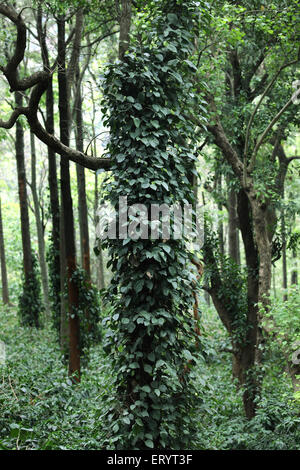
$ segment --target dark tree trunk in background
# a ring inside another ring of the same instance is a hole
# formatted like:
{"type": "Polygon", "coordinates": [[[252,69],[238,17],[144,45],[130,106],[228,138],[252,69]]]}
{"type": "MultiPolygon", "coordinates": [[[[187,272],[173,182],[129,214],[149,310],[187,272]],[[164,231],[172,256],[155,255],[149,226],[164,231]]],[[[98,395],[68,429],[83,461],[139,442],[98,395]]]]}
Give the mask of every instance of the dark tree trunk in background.
{"type": "MultiPolygon", "coordinates": [[[[28,209],[27,188],[25,164],[24,145],[24,131],[20,119],[16,123],[16,134],[15,145],[17,168],[20,211],[21,229],[22,240],[23,258],[24,280],[24,290],[26,287],[27,293],[30,292],[33,275],[33,263],[30,230],[29,214],[28,209]]],[[[32,325],[39,326],[38,312],[37,309],[33,309],[32,318],[25,321],[32,325]]],[[[15,101],[16,107],[22,106],[23,101],[21,92],[15,92],[15,101]]]]}
{"type": "Polygon", "coordinates": [[[247,314],[247,328],[245,344],[240,345],[241,354],[236,357],[237,372],[235,376],[239,377],[239,370],[243,370],[241,383],[245,383],[248,370],[250,371],[249,382],[249,386],[245,391],[243,397],[245,412],[248,419],[254,417],[256,409],[255,399],[260,394],[260,383],[256,381],[255,374],[251,374],[252,369],[255,365],[257,360],[258,334],[258,308],[257,308],[259,284],[258,277],[259,264],[258,253],[254,238],[254,234],[251,217],[251,208],[246,194],[242,188],[237,195],[237,211],[245,252],[247,271],[247,301],[248,305],[247,314]]]}
{"type": "Polygon", "coordinates": [[[7,273],[6,262],[5,251],[4,236],[3,229],[2,214],[1,201],[1,197],[0,200],[0,252],[1,270],[2,292],[2,299],[4,304],[9,304],[9,297],[8,284],[7,273]]]}
{"type": "Polygon", "coordinates": [[[46,264],[45,251],[44,228],[41,218],[39,201],[37,189],[36,176],[36,158],[35,139],[34,134],[30,131],[31,147],[31,186],[30,184],[33,199],[38,239],[39,259],[40,268],[41,272],[41,276],[45,309],[47,314],[51,313],[50,312],[49,300],[48,279],[47,268],[46,264]]]}
{"type": "Polygon", "coordinates": [[[298,285],[298,277],[297,260],[297,251],[298,250],[294,249],[292,251],[292,260],[293,266],[291,276],[291,285],[298,285]]]}
{"type": "Polygon", "coordinates": [[[119,59],[122,60],[127,49],[128,49],[130,37],[129,36],[130,32],[131,18],[131,0],[118,0],[119,12],[119,22],[120,26],[119,43],[119,59]]]}
{"type": "Polygon", "coordinates": [[[229,246],[229,256],[236,262],[234,263],[240,264],[240,259],[239,236],[238,220],[237,209],[237,195],[234,189],[230,189],[229,191],[228,204],[229,226],[228,228],[229,232],[228,242],[229,246]]]}
{"type": "MultiPolygon", "coordinates": [[[[281,210],[281,215],[280,219],[281,225],[282,249],[282,286],[285,291],[284,296],[284,300],[287,301],[288,297],[287,291],[288,285],[287,264],[287,249],[286,232],[285,211],[284,207],[282,207],[281,210]]],[[[282,196],[284,203],[284,190],[282,196]]]]}
{"type": "MultiPolygon", "coordinates": [[[[80,381],[80,348],[79,344],[80,336],[80,325],[78,316],[74,310],[78,305],[78,288],[72,278],[72,276],[76,269],[76,254],[74,224],[72,199],[70,181],[69,162],[66,158],[61,158],[61,196],[63,215],[63,226],[65,242],[65,246],[66,266],[67,270],[66,274],[68,289],[68,297],[69,331],[70,335],[69,342],[69,374],[74,376],[76,381],[80,381]]],[[[60,138],[63,144],[69,146],[69,96],[66,69],[65,19],[61,17],[57,22],[58,30],[58,73],[59,97],[60,138]]]]}
{"type": "MultiPolygon", "coordinates": [[[[79,220],[80,228],[80,239],[81,255],[82,267],[86,271],[89,281],[91,277],[90,256],[89,236],[88,217],[88,213],[86,193],[85,170],[82,166],[76,164],[77,179],[78,201],[79,220]]],[[[80,85],[80,83],[76,94],[77,98],[76,107],[76,144],[77,150],[83,152],[83,131],[82,108],[82,99],[80,85]]],[[[79,74],[76,75],[79,79],[79,74]]]]}
{"type": "MultiPolygon", "coordinates": [[[[220,251],[221,254],[224,255],[225,251],[224,228],[223,224],[220,214],[218,217],[218,235],[220,251]]],[[[221,175],[217,177],[217,187],[219,192],[221,193],[222,189],[222,177],[221,175]]],[[[217,206],[219,212],[221,212],[223,208],[223,207],[220,201],[217,206]]]]}
{"type": "MultiPolygon", "coordinates": [[[[97,256],[96,265],[96,283],[97,287],[101,290],[105,288],[104,270],[103,259],[103,251],[101,245],[99,244],[98,248],[99,252],[97,256]]],[[[98,216],[97,214],[99,202],[98,176],[97,172],[95,172],[94,195],[94,216],[95,234],[96,232],[98,221],[98,216]]],[[[95,246],[97,245],[97,235],[96,233],[95,246]]],[[[94,150],[96,156],[96,147],[94,150]]]]}
{"type": "MultiPolygon", "coordinates": [[[[20,210],[22,242],[23,254],[23,262],[25,282],[29,281],[33,266],[32,257],[31,244],[30,229],[27,196],[26,174],[25,167],[24,144],[24,133],[20,119],[16,123],[16,135],[15,144],[17,168],[20,210]]],[[[22,106],[22,96],[20,92],[15,92],[15,99],[16,107],[22,106]]]]}
{"type": "MultiPolygon", "coordinates": [[[[60,215],[59,198],[57,176],[56,156],[52,148],[48,146],[48,178],[50,198],[50,204],[52,227],[51,237],[53,250],[51,254],[53,258],[51,261],[51,284],[52,288],[51,295],[52,305],[55,317],[58,317],[61,309],[61,293],[60,270],[60,215]]],[[[46,41],[46,31],[42,21],[42,9],[40,4],[37,11],[37,27],[38,37],[41,48],[44,70],[49,70],[50,66],[49,57],[46,41]]],[[[54,102],[52,79],[49,83],[46,93],[46,121],[45,125],[46,129],[50,134],[54,135],[54,102]]]]}

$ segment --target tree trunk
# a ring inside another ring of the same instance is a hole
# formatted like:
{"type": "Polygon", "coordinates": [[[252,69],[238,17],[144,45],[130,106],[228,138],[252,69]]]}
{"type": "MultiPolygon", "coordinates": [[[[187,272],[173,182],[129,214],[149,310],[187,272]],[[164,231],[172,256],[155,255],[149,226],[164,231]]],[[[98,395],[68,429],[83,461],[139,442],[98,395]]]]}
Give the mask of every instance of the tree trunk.
{"type": "Polygon", "coordinates": [[[297,251],[294,247],[293,249],[292,252],[292,266],[291,281],[291,285],[298,285],[298,277],[297,258],[297,251]]]}
{"type": "Polygon", "coordinates": [[[260,203],[253,198],[251,198],[251,203],[253,215],[253,224],[255,232],[255,237],[258,249],[259,257],[259,281],[258,302],[260,303],[264,310],[268,311],[269,307],[269,296],[271,285],[271,268],[272,264],[271,243],[269,236],[269,230],[267,222],[266,211],[264,207],[261,207],[260,203]]]}
{"type": "MultiPolygon", "coordinates": [[[[48,145],[48,178],[50,197],[50,205],[52,225],[52,235],[51,233],[53,251],[52,254],[53,258],[51,261],[51,275],[50,279],[51,283],[51,297],[53,312],[56,322],[60,311],[61,293],[60,289],[61,285],[60,278],[60,213],[57,176],[56,157],[55,152],[48,145]]],[[[42,23],[42,10],[40,4],[37,11],[37,28],[38,36],[41,48],[44,70],[48,71],[50,67],[49,56],[46,41],[46,30],[42,23]]],[[[47,132],[54,136],[54,102],[52,79],[49,83],[46,93],[46,121],[45,125],[47,132]]]]}
{"type": "MultiPolygon", "coordinates": [[[[78,288],[72,277],[76,269],[76,255],[74,226],[73,209],[71,191],[69,166],[69,162],[66,158],[61,158],[61,195],[63,215],[63,227],[65,238],[65,248],[66,264],[67,270],[66,274],[68,289],[68,303],[69,325],[69,374],[73,376],[75,381],[80,382],[80,327],[79,318],[76,312],[78,304],[78,288]]],[[[63,144],[69,146],[69,89],[67,81],[66,68],[65,21],[61,16],[57,22],[58,30],[58,74],[59,96],[60,138],[63,144]]]]}
{"type": "Polygon", "coordinates": [[[118,5],[121,1],[121,10],[119,13],[120,32],[119,37],[119,59],[122,60],[127,49],[129,45],[129,37],[131,21],[131,0],[118,0],[118,5]]]}
{"type": "Polygon", "coordinates": [[[236,264],[240,264],[239,234],[238,222],[237,209],[237,197],[236,193],[234,189],[230,189],[229,192],[228,203],[229,225],[229,256],[234,260],[236,264]]]}
{"type": "MultiPolygon", "coordinates": [[[[28,282],[32,271],[32,257],[31,244],[30,229],[28,209],[27,198],[26,173],[25,169],[24,146],[24,133],[20,119],[16,123],[16,137],[15,144],[17,167],[20,210],[22,240],[23,256],[23,262],[25,282],[28,282]]],[[[20,92],[16,92],[15,97],[16,107],[22,106],[22,96],[20,92]]]]}
{"type": "Polygon", "coordinates": [[[63,206],[61,206],[60,215],[60,298],[61,296],[60,305],[60,326],[59,330],[60,338],[60,348],[64,358],[69,358],[69,339],[70,335],[69,328],[69,324],[67,312],[67,303],[64,297],[67,267],[66,259],[65,242],[64,221],[63,206]]]}
{"type": "MultiPolygon", "coordinates": [[[[16,135],[15,144],[18,180],[18,186],[20,209],[21,228],[23,256],[24,282],[25,286],[30,293],[33,273],[33,263],[30,232],[30,226],[28,208],[27,191],[24,150],[24,131],[20,119],[16,123],[16,135]]],[[[26,319],[26,323],[38,327],[39,325],[38,313],[37,309],[32,309],[32,318],[26,319]]],[[[22,94],[19,92],[15,92],[15,101],[16,107],[22,106],[22,94]]]]}
{"type": "MultiPolygon", "coordinates": [[[[88,217],[88,213],[86,193],[85,170],[83,167],[77,164],[76,166],[78,198],[78,206],[80,230],[80,241],[81,253],[82,267],[86,272],[89,280],[91,279],[90,256],[89,236],[88,217]]],[[[83,152],[83,132],[82,109],[82,97],[79,83],[79,88],[76,94],[77,98],[76,109],[76,144],[77,150],[83,152]]],[[[79,73],[77,75],[78,78],[79,73]]]]}
{"type": "MultiPolygon", "coordinates": [[[[282,286],[285,291],[284,294],[284,301],[287,301],[288,297],[287,292],[288,285],[287,272],[287,252],[286,233],[285,212],[285,210],[283,206],[281,209],[281,226],[282,248],[282,286]]],[[[284,204],[284,189],[282,192],[282,201],[284,204]]]]}
{"type": "Polygon", "coordinates": [[[237,196],[237,211],[245,252],[247,268],[247,330],[244,344],[238,345],[240,349],[239,353],[234,356],[233,371],[236,375],[242,385],[246,384],[243,396],[244,407],[246,416],[249,420],[254,417],[256,410],[256,405],[255,400],[260,393],[260,389],[261,385],[255,376],[254,369],[257,357],[258,335],[258,309],[257,305],[258,299],[258,291],[259,287],[258,278],[259,262],[257,249],[255,244],[251,216],[251,208],[244,190],[241,189],[237,196]]]}
{"type": "MultiPolygon", "coordinates": [[[[224,233],[224,229],[222,219],[220,215],[219,214],[218,221],[218,232],[219,244],[220,252],[223,256],[225,254],[225,250],[224,233]]],[[[217,185],[220,192],[222,191],[222,176],[219,176],[217,180],[217,185]]],[[[218,203],[217,207],[219,212],[221,212],[223,208],[221,203],[218,203]]]]}
{"type": "Polygon", "coordinates": [[[0,253],[1,269],[2,291],[2,299],[4,304],[9,304],[9,295],[8,286],[7,271],[6,264],[5,249],[4,238],[3,227],[2,214],[1,201],[1,197],[0,200],[0,253]]]}
{"type": "Polygon", "coordinates": [[[47,265],[46,267],[45,251],[44,230],[40,214],[39,198],[38,197],[36,179],[36,158],[35,139],[34,134],[30,131],[31,153],[31,186],[30,184],[33,200],[37,231],[38,241],[39,257],[39,261],[41,273],[43,292],[45,309],[48,316],[50,312],[49,299],[48,282],[47,265]]]}

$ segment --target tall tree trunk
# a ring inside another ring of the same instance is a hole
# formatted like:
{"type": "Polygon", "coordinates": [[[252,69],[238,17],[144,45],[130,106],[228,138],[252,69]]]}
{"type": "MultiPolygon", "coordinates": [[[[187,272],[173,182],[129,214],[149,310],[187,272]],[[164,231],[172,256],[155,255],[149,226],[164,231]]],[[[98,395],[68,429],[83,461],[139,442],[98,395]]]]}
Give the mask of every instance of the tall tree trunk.
{"type": "Polygon", "coordinates": [[[67,267],[66,258],[65,243],[64,218],[63,210],[63,206],[61,206],[60,215],[60,291],[61,295],[60,306],[60,327],[59,331],[60,337],[60,348],[64,358],[69,358],[69,339],[70,335],[69,330],[69,324],[67,312],[67,303],[65,298],[64,298],[67,267]]]}
{"type": "MultiPolygon", "coordinates": [[[[25,282],[29,282],[33,267],[31,245],[30,229],[27,196],[26,173],[25,168],[24,145],[24,133],[20,119],[16,123],[16,137],[15,144],[17,168],[18,180],[19,201],[20,205],[21,228],[23,255],[23,262],[25,282]]],[[[16,107],[22,106],[22,94],[19,92],[15,92],[15,99],[16,107]]]]}
{"type": "Polygon", "coordinates": [[[8,286],[7,269],[6,264],[5,249],[4,238],[3,227],[2,214],[1,201],[1,197],[0,200],[0,253],[1,269],[2,291],[2,299],[4,304],[9,304],[9,295],[8,286]]]}
{"type": "MultiPolygon", "coordinates": [[[[219,244],[220,252],[223,256],[225,253],[225,248],[224,233],[224,229],[222,219],[220,215],[219,214],[218,221],[218,232],[219,244]]],[[[221,194],[222,188],[222,176],[221,174],[218,178],[217,176],[217,185],[218,189],[220,192],[221,194]]],[[[221,212],[223,208],[221,203],[219,202],[217,206],[219,212],[221,212]]]]}
{"type": "Polygon", "coordinates": [[[294,247],[293,249],[292,252],[292,266],[291,281],[291,285],[298,285],[298,277],[297,258],[297,251],[294,247]]]}
{"type": "MultiPolygon", "coordinates": [[[[80,228],[80,241],[81,253],[82,267],[86,271],[89,281],[91,277],[90,256],[89,236],[88,217],[88,213],[86,193],[85,170],[82,166],[76,164],[77,179],[78,201],[79,220],[80,228]]],[[[82,107],[81,87],[79,83],[79,88],[76,94],[77,98],[76,109],[76,144],[77,150],[83,152],[83,130],[82,107]]],[[[79,74],[77,71],[77,79],[79,79],[79,74]]]]}
{"type": "MultiPolygon", "coordinates": [[[[59,198],[57,176],[56,156],[52,148],[48,146],[48,178],[50,197],[50,205],[52,225],[52,230],[51,237],[53,251],[52,252],[50,280],[51,280],[51,298],[54,318],[57,323],[60,315],[61,293],[60,270],[60,217],[59,198]]],[[[37,13],[37,29],[39,41],[41,48],[44,70],[48,71],[50,67],[49,56],[46,41],[46,30],[42,23],[42,7],[39,3],[37,13]]],[[[51,79],[46,92],[46,121],[45,126],[47,131],[54,136],[54,105],[53,84],[51,79]]]]}
{"type": "Polygon", "coordinates": [[[119,59],[122,60],[127,49],[128,49],[129,43],[130,37],[129,39],[131,20],[131,0],[118,0],[118,4],[122,6],[121,7],[119,13],[120,34],[119,35],[119,59]]]}
{"type": "Polygon", "coordinates": [[[49,299],[48,282],[47,265],[46,267],[45,251],[44,230],[40,214],[39,198],[38,198],[36,178],[36,158],[35,139],[34,134],[30,131],[31,153],[31,186],[30,184],[33,200],[37,231],[38,241],[39,257],[39,261],[41,273],[43,292],[45,309],[48,316],[50,312],[49,299]]]}
{"type": "MultiPolygon", "coordinates": [[[[66,274],[68,289],[68,299],[69,331],[70,335],[69,342],[69,374],[74,376],[74,381],[80,381],[80,327],[79,318],[75,310],[78,305],[78,288],[72,277],[76,269],[76,254],[74,224],[70,179],[69,162],[66,158],[61,158],[61,195],[63,215],[63,227],[65,239],[65,248],[66,264],[67,270],[66,274]]],[[[66,68],[65,20],[61,16],[57,22],[58,30],[58,74],[59,98],[60,139],[65,145],[69,146],[69,89],[67,81],[66,68]]]]}
{"type": "Polygon", "coordinates": [[[229,236],[228,240],[229,246],[229,256],[236,262],[234,263],[240,264],[239,234],[238,222],[237,209],[237,197],[236,193],[234,189],[229,190],[228,204],[229,226],[229,236]]]}
{"type": "MultiPolygon", "coordinates": [[[[26,297],[32,290],[32,281],[34,276],[33,269],[32,247],[31,246],[30,227],[27,194],[26,174],[25,167],[24,142],[24,131],[20,119],[16,123],[16,134],[15,145],[17,168],[20,211],[21,229],[22,241],[23,257],[24,283],[23,290],[26,291],[26,297]]],[[[29,307],[27,309],[29,316],[26,318],[22,318],[21,321],[31,326],[39,327],[39,312],[37,308],[32,308],[29,313],[29,307]]],[[[15,101],[16,107],[22,106],[22,94],[19,92],[15,92],[15,101]]]]}
{"type": "MultiPolygon", "coordinates": [[[[103,259],[103,251],[101,245],[99,245],[99,253],[97,257],[96,266],[96,285],[100,290],[105,288],[104,270],[103,259]]],[[[94,218],[95,234],[98,222],[98,217],[97,213],[99,204],[99,197],[98,178],[98,174],[99,173],[95,172],[94,195],[94,218]]],[[[95,104],[92,87],[91,86],[92,100],[93,104],[92,125],[92,133],[93,143],[92,147],[93,151],[93,156],[97,158],[97,153],[96,132],[95,125],[96,111],[95,104]]],[[[97,242],[97,236],[96,234],[95,246],[97,242]]]]}
{"type": "MultiPolygon", "coordinates": [[[[288,297],[287,290],[288,286],[287,265],[287,252],[286,233],[285,212],[284,206],[281,210],[281,226],[282,248],[282,286],[285,291],[284,294],[284,300],[287,301],[288,297]]],[[[281,196],[284,198],[284,194],[281,196]]],[[[283,200],[284,203],[284,199],[283,200]]]]}
{"type": "Polygon", "coordinates": [[[247,196],[242,188],[238,194],[238,201],[237,210],[239,221],[245,252],[247,268],[247,327],[245,342],[240,345],[240,353],[236,357],[237,376],[242,373],[242,379],[241,383],[247,385],[244,391],[243,398],[245,413],[247,418],[250,419],[254,417],[256,410],[256,405],[255,401],[260,392],[260,384],[255,375],[254,370],[257,358],[258,336],[258,307],[257,307],[259,287],[258,277],[259,265],[258,253],[254,238],[254,233],[252,224],[251,209],[247,196]]]}

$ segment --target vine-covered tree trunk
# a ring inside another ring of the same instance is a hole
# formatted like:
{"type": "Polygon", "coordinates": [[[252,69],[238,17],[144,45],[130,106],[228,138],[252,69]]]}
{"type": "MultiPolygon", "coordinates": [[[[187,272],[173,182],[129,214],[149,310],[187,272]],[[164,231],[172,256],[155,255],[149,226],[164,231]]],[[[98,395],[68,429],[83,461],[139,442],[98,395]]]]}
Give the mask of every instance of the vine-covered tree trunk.
{"type": "Polygon", "coordinates": [[[2,216],[1,197],[0,199],[0,253],[1,271],[2,293],[2,299],[4,304],[9,304],[9,293],[8,286],[7,269],[6,264],[5,247],[4,238],[3,227],[2,216]]]}
{"type": "Polygon", "coordinates": [[[105,106],[107,110],[106,121],[110,128],[109,152],[113,163],[114,179],[107,189],[110,202],[117,212],[117,237],[105,240],[109,250],[113,275],[110,289],[114,311],[109,321],[111,357],[116,393],[109,401],[108,419],[113,425],[108,436],[108,442],[116,448],[186,448],[191,444],[192,420],[190,410],[194,405],[193,389],[187,364],[192,365],[193,359],[189,350],[192,342],[195,348],[194,326],[192,317],[193,291],[189,253],[186,248],[186,239],[168,238],[163,236],[160,216],[156,221],[159,227],[159,237],[142,237],[133,229],[150,230],[150,204],[164,204],[171,206],[176,203],[194,202],[194,194],[188,178],[195,159],[192,150],[183,144],[192,137],[191,129],[177,117],[183,101],[187,98],[190,84],[181,65],[192,49],[193,13],[188,1],[173,2],[162,2],[163,7],[156,19],[151,18],[153,31],[141,48],[139,44],[119,63],[110,67],[104,85],[105,106]],[[126,198],[130,207],[128,223],[122,221],[126,211],[120,204],[119,196],[126,198]],[[140,213],[135,204],[141,204],[148,215],[137,227],[134,222],[140,213]],[[179,61],[175,77],[173,61],[179,61]],[[167,42],[164,36],[167,30],[168,36],[167,42]],[[155,37],[155,47],[151,46],[155,37]]]}
{"type": "MultiPolygon", "coordinates": [[[[23,308],[20,308],[20,299],[19,302],[19,310],[22,324],[39,327],[39,313],[38,309],[40,306],[35,298],[35,283],[38,282],[34,277],[32,251],[31,245],[30,228],[28,207],[27,194],[27,187],[25,166],[24,143],[24,131],[20,119],[16,123],[16,131],[15,146],[17,167],[20,213],[22,241],[24,278],[23,291],[21,295],[23,308]],[[33,305],[35,301],[37,305],[33,305]]],[[[19,92],[15,92],[15,102],[17,107],[22,105],[22,94],[19,92]]]]}

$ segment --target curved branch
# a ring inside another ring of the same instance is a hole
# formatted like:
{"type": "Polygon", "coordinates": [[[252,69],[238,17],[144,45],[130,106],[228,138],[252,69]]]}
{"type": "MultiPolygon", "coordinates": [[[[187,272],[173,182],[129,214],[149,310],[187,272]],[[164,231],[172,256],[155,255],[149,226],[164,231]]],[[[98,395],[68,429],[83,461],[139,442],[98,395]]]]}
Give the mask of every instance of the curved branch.
{"type": "Polygon", "coordinates": [[[34,73],[30,76],[20,80],[18,78],[17,70],[24,57],[26,46],[27,37],[26,26],[20,14],[19,14],[12,8],[2,4],[0,4],[0,13],[12,21],[16,25],[17,31],[17,36],[14,53],[5,67],[1,67],[1,70],[5,76],[10,86],[10,91],[24,91],[36,85],[41,80],[45,79],[48,74],[46,72],[42,71],[34,73]]]}
{"type": "Polygon", "coordinates": [[[25,113],[27,110],[27,108],[21,107],[23,108],[18,108],[13,111],[10,117],[7,121],[0,119],[0,128],[10,129],[13,127],[17,120],[20,115],[25,113]]]}
{"type": "Polygon", "coordinates": [[[25,115],[29,124],[31,131],[44,143],[51,148],[58,154],[91,170],[106,169],[110,169],[111,161],[107,158],[95,158],[65,145],[53,135],[47,132],[38,120],[38,114],[39,104],[42,96],[47,89],[51,78],[51,73],[46,70],[34,73],[30,76],[20,80],[18,78],[18,67],[24,58],[26,43],[26,27],[21,16],[17,14],[13,8],[0,4],[0,14],[2,14],[15,24],[17,28],[17,37],[15,51],[12,57],[6,66],[1,68],[11,88],[11,91],[23,91],[31,88],[32,89],[27,107],[20,107],[14,110],[8,121],[0,120],[0,127],[9,129],[13,126],[20,115],[25,115]]]}

